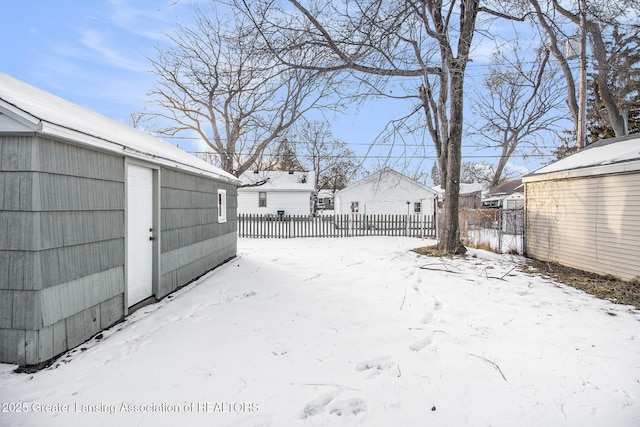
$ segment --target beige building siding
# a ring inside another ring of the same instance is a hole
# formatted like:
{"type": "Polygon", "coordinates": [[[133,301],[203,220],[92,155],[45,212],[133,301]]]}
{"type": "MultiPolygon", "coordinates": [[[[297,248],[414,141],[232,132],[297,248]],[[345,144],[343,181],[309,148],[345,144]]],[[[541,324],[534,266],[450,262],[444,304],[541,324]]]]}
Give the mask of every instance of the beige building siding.
{"type": "Polygon", "coordinates": [[[526,182],[526,252],[528,256],[606,275],[610,274],[629,281],[640,276],[640,173],[604,175],[581,178],[526,182]]]}

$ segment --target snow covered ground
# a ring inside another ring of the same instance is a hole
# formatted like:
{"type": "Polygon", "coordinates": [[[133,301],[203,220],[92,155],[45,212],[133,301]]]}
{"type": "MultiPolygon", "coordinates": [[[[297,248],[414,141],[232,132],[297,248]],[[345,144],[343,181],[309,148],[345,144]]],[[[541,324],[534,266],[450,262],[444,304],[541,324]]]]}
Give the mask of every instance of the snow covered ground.
{"type": "Polygon", "coordinates": [[[239,257],[159,303],[136,312],[124,322],[59,359],[53,367],[34,374],[14,374],[12,365],[0,365],[0,426],[35,426],[192,425],[252,427],[275,426],[640,426],[640,312],[594,298],[582,292],[512,268],[522,259],[470,249],[466,259],[441,259],[422,257],[408,250],[431,242],[407,238],[364,237],[339,239],[239,240],[239,257]]]}

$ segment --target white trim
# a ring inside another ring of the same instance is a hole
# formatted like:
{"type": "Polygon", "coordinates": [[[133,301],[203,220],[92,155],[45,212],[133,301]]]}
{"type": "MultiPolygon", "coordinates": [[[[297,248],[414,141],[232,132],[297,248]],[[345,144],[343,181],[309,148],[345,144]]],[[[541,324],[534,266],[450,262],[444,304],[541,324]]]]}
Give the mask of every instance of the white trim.
{"type": "Polygon", "coordinates": [[[640,160],[635,161],[630,161],[582,168],[541,174],[534,174],[526,176],[522,178],[523,183],[527,183],[552,180],[556,180],[577,178],[581,178],[614,174],[634,173],[640,172],[640,160]]]}
{"type": "Polygon", "coordinates": [[[217,205],[218,213],[218,223],[223,223],[227,222],[227,194],[226,190],[222,189],[218,189],[217,193],[218,195],[217,205]]]}

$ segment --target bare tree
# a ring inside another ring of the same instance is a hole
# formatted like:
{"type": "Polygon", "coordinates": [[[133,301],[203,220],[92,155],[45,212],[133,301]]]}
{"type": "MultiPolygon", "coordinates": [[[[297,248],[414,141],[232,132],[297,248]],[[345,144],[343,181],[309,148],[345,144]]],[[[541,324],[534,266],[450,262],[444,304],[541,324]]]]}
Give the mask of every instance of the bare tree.
{"type": "Polygon", "coordinates": [[[345,142],[335,138],[331,132],[329,123],[325,121],[300,121],[294,128],[292,132],[296,142],[296,151],[300,159],[315,173],[317,189],[329,189],[335,191],[344,188],[357,172],[360,166],[353,151],[349,149],[345,142]]]}
{"type": "MultiPolygon", "coordinates": [[[[624,124],[624,113],[619,109],[615,94],[612,90],[612,74],[608,57],[611,53],[607,48],[604,42],[604,34],[618,22],[624,19],[626,14],[636,15],[640,5],[639,0],[617,0],[605,1],[592,0],[587,3],[584,12],[586,30],[591,41],[591,51],[596,63],[596,76],[598,96],[606,112],[607,119],[616,136],[624,135],[628,132],[624,124]]],[[[575,80],[571,69],[562,46],[568,35],[581,26],[581,10],[571,10],[557,0],[528,0],[533,10],[535,18],[547,40],[549,49],[562,68],[567,87],[567,103],[575,123],[575,128],[578,129],[578,104],[575,80]],[[573,25],[573,29],[567,29],[567,21],[573,25]]]]}
{"type": "MultiPolygon", "coordinates": [[[[479,183],[484,185],[491,186],[494,178],[496,175],[495,166],[491,164],[483,162],[462,162],[461,182],[468,184],[479,183]]],[[[504,180],[500,180],[500,183],[504,180]]]]}
{"type": "Polygon", "coordinates": [[[157,49],[157,57],[150,60],[157,79],[157,87],[152,93],[155,104],[161,108],[152,114],[166,124],[159,130],[162,135],[175,136],[179,134],[196,135],[215,153],[217,163],[222,169],[238,176],[255,165],[263,151],[309,110],[318,108],[332,86],[326,83],[332,78],[329,74],[289,67],[276,62],[270,51],[261,47],[262,39],[256,28],[241,15],[224,15],[213,9],[206,12],[196,7],[192,24],[180,26],[172,40],[173,46],[167,49],[157,49]]]}
{"type": "Polygon", "coordinates": [[[346,71],[354,75],[369,93],[386,94],[391,82],[405,91],[404,96],[414,100],[414,113],[423,112],[425,124],[434,143],[447,201],[439,245],[441,249],[450,253],[461,253],[466,250],[460,241],[458,211],[465,71],[468,63],[478,15],[483,12],[502,17],[508,16],[481,6],[480,0],[454,0],[445,2],[429,0],[409,0],[401,1],[367,0],[335,1],[311,0],[303,3],[297,0],[289,0],[286,7],[280,7],[278,2],[270,0],[252,2],[237,0],[252,19],[282,63],[301,69],[327,72],[346,71]]]}
{"type": "Polygon", "coordinates": [[[534,59],[522,57],[520,45],[516,41],[507,50],[499,49],[494,53],[489,70],[483,81],[484,90],[476,94],[473,106],[474,118],[473,133],[481,137],[479,144],[485,148],[499,149],[499,159],[489,183],[493,187],[501,183],[507,162],[518,149],[524,156],[538,150],[539,141],[545,139],[543,135],[553,132],[557,123],[565,119],[558,111],[563,103],[562,88],[559,83],[557,70],[549,64],[549,51],[543,48],[536,51],[534,59]]]}
{"type": "MultiPolygon", "coordinates": [[[[609,80],[610,89],[616,102],[616,107],[621,113],[626,131],[630,134],[640,131],[640,27],[622,29],[618,24],[614,24],[612,33],[605,36],[604,43],[608,53],[607,58],[611,78],[609,80]]],[[[590,102],[594,106],[589,113],[589,130],[592,141],[615,136],[615,130],[610,126],[604,101],[601,96],[599,87],[601,83],[597,75],[591,76],[589,89],[591,94],[590,102]]]]}

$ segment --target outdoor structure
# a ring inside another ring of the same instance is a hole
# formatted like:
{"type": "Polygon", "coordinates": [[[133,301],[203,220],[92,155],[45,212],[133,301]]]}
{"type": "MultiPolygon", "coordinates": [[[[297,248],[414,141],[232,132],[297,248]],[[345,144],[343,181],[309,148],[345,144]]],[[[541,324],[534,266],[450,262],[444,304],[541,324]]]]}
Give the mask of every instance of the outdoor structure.
{"type": "MultiPolygon", "coordinates": [[[[482,194],[483,188],[481,183],[460,183],[459,202],[459,209],[477,209],[482,207],[482,194]]],[[[437,186],[432,189],[438,194],[438,204],[441,209],[443,206],[445,191],[441,186],[437,186]]]]}
{"type": "Polygon", "coordinates": [[[334,211],[334,191],[326,189],[318,190],[317,197],[317,209],[321,211],[334,211]]]}
{"type": "Polygon", "coordinates": [[[85,341],[95,334],[119,321],[136,306],[161,298],[235,256],[237,247],[236,194],[239,181],[234,177],[148,134],[64,100],[4,74],[0,74],[0,362],[28,365],[38,365],[85,341]]]}
{"type": "Polygon", "coordinates": [[[521,209],[524,207],[524,184],[522,183],[522,179],[513,179],[505,182],[489,190],[482,200],[483,207],[488,208],[521,209]]]}
{"type": "Polygon", "coordinates": [[[526,254],[531,257],[605,275],[611,275],[627,280],[637,279],[640,275],[640,265],[638,255],[640,251],[640,134],[600,141],[574,154],[540,169],[524,177],[525,188],[526,232],[526,254]]]}
{"type": "Polygon", "coordinates": [[[285,215],[311,215],[313,211],[313,198],[315,194],[315,176],[314,172],[262,171],[247,171],[239,177],[243,185],[238,190],[238,213],[242,214],[281,217],[285,215]]]}
{"type": "Polygon", "coordinates": [[[380,171],[371,175],[335,193],[334,200],[336,214],[358,213],[368,215],[388,214],[397,215],[421,215],[434,216],[437,195],[435,191],[389,168],[385,168],[380,171]]]}

